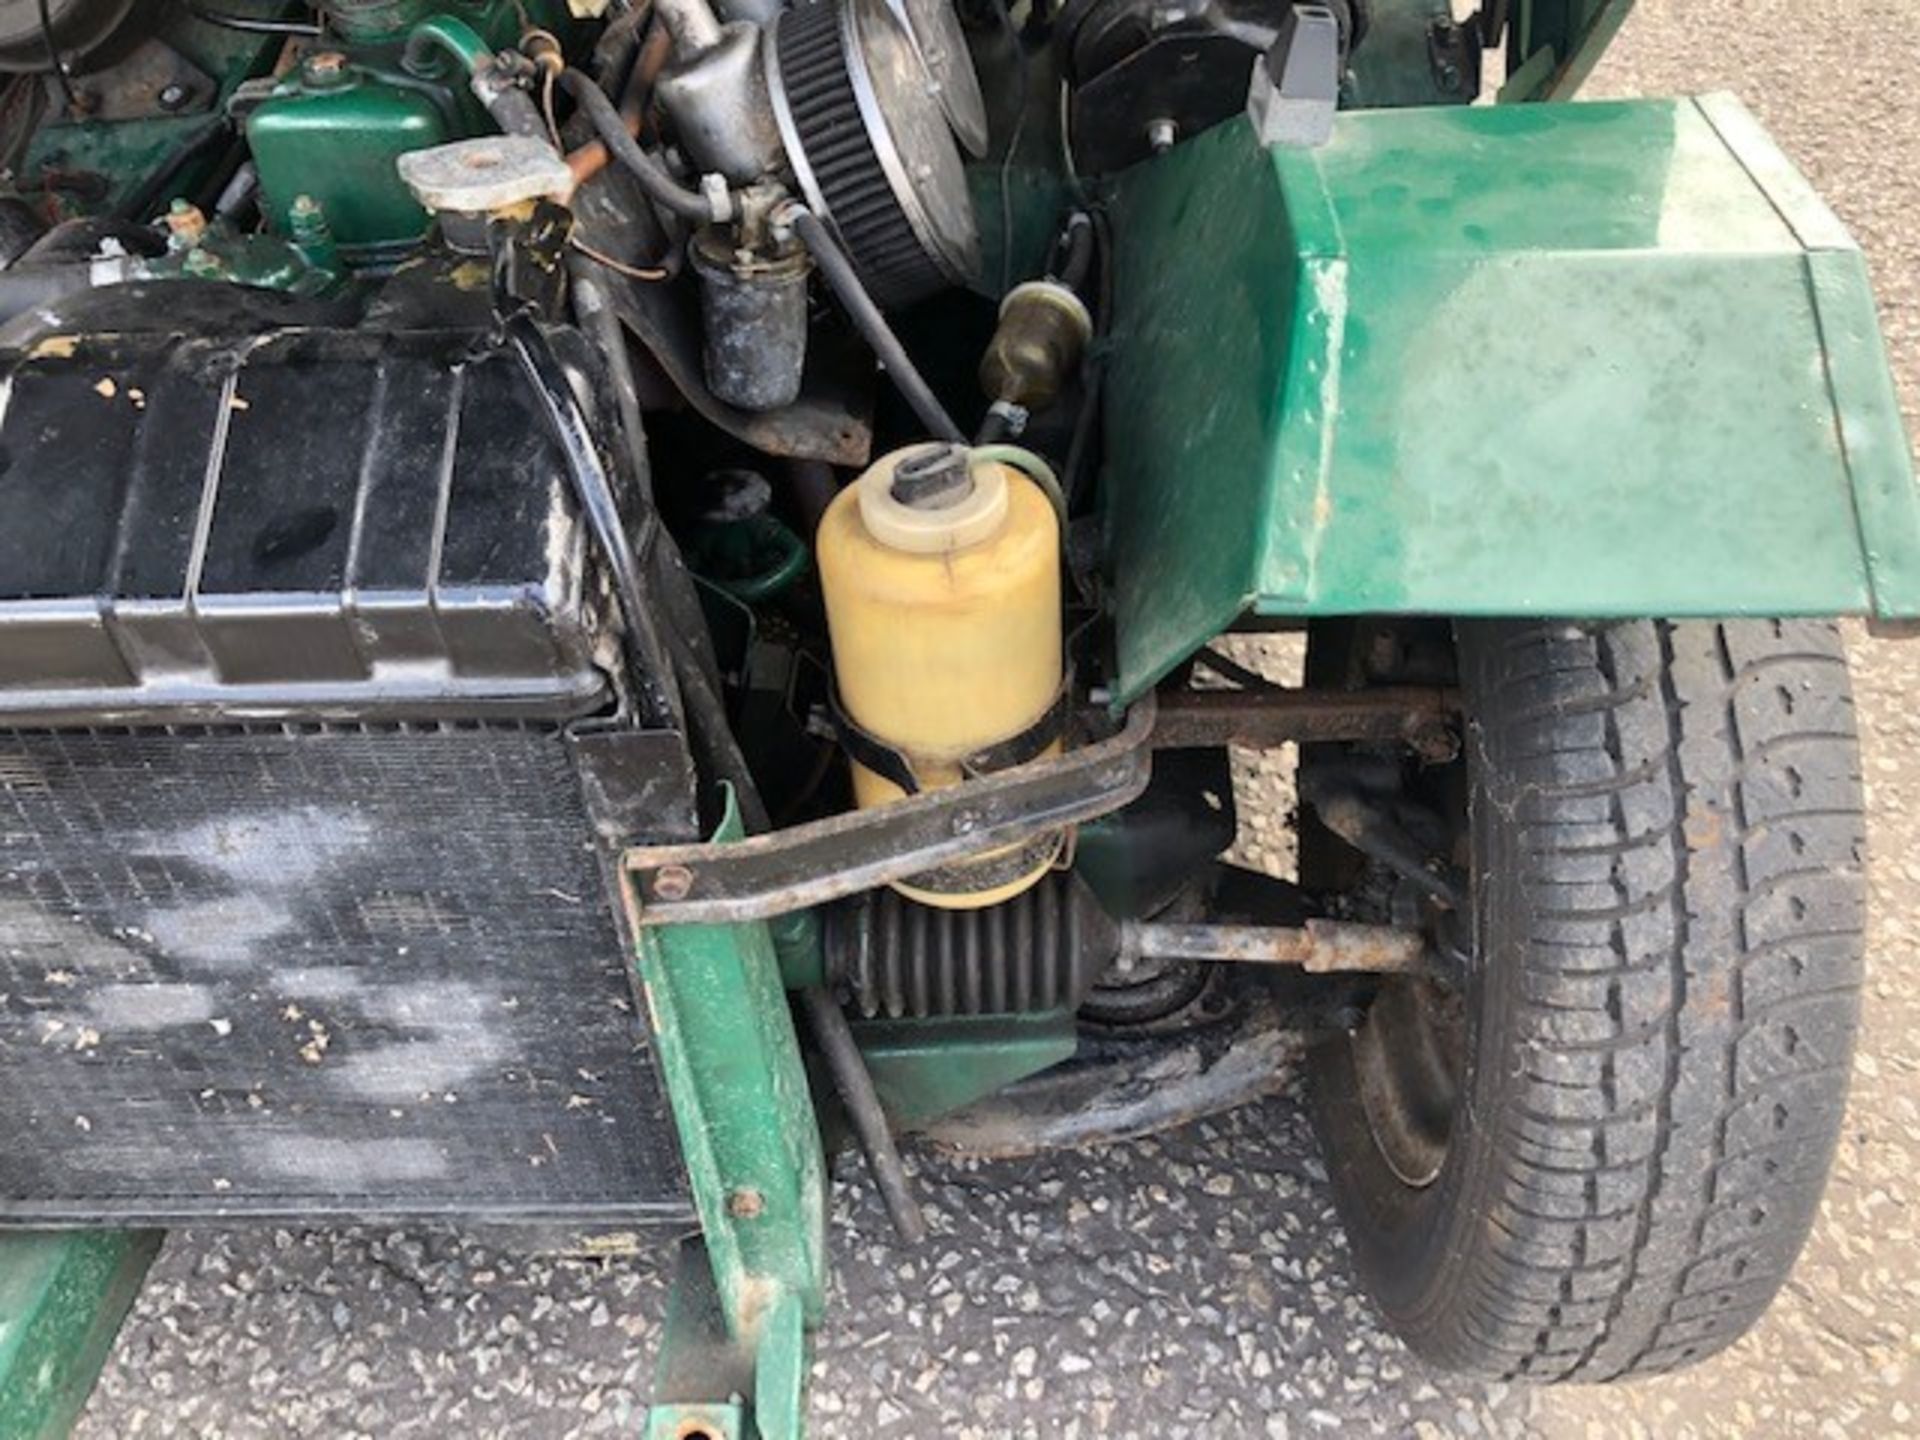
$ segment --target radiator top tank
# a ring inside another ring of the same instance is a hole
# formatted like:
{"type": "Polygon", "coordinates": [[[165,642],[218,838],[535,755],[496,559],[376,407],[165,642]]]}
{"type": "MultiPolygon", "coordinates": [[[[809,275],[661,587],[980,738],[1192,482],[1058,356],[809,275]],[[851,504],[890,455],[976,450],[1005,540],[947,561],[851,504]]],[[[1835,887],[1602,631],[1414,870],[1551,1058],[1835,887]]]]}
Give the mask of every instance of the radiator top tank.
{"type": "MultiPolygon", "coordinates": [[[[854,737],[853,784],[857,803],[865,808],[902,799],[906,787],[876,769],[874,755],[887,753],[919,790],[958,785],[970,774],[1058,750],[1062,662],[1060,531],[1053,504],[1033,480],[1005,462],[975,459],[962,447],[923,444],[886,455],[837,496],[821,523],[817,543],[844,731],[854,737]]],[[[972,908],[1002,901],[1032,886],[1058,858],[1065,835],[1057,833],[899,884],[900,892],[937,907],[972,908]]]]}

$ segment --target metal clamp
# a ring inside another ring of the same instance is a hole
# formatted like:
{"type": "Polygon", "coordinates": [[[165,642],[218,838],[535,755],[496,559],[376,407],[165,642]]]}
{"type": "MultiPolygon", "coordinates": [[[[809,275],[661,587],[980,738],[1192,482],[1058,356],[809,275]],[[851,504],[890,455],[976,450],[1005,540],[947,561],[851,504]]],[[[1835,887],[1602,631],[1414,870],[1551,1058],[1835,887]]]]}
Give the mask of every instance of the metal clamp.
{"type": "Polygon", "coordinates": [[[738,841],[628,849],[623,856],[634,922],[641,926],[752,921],[813,907],[1112,812],[1137,798],[1150,780],[1154,703],[1149,695],[1129,710],[1124,728],[1108,738],[1057,756],[1037,759],[947,788],[738,841]]]}
{"type": "MultiPolygon", "coordinates": [[[[1040,717],[1020,732],[961,758],[958,766],[966,777],[976,779],[988,774],[1009,769],[1036,759],[1065,734],[1071,716],[1075,674],[1069,666],[1052,701],[1040,717]]],[[[911,796],[921,793],[921,786],[907,754],[859,725],[845,708],[836,684],[830,691],[828,700],[831,724],[841,747],[850,758],[911,796]]]]}

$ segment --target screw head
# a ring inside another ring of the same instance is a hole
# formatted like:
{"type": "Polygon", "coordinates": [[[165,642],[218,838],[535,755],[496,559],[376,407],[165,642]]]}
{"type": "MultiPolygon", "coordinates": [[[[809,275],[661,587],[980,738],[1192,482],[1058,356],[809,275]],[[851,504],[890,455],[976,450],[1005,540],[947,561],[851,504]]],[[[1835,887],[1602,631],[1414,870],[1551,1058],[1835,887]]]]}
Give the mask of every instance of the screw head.
{"type": "Polygon", "coordinates": [[[173,112],[184,108],[191,98],[191,92],[188,87],[178,82],[170,82],[162,87],[157,96],[157,103],[163,111],[173,112]]]}
{"type": "Polygon", "coordinates": [[[765,1206],[764,1198],[758,1190],[750,1188],[742,1188],[730,1192],[725,1203],[730,1216],[737,1219],[756,1219],[764,1212],[765,1206]]]}
{"type": "Polygon", "coordinates": [[[692,888],[694,877],[692,870],[683,865],[672,864],[663,867],[654,874],[651,888],[657,898],[667,901],[675,901],[685,898],[692,888]]]}

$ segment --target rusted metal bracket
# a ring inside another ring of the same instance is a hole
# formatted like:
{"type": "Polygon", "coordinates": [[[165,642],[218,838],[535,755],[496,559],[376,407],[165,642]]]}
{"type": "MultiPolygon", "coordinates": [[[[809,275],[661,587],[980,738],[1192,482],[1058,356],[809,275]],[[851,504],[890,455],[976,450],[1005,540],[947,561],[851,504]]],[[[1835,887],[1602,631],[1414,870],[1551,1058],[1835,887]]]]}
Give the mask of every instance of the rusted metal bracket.
{"type": "Polygon", "coordinates": [[[1123,729],[1095,743],[881,807],[855,811],[731,843],[638,847],[624,852],[634,919],[641,926],[761,920],[832,901],[1115,811],[1139,796],[1150,779],[1156,704],[1147,696],[1129,710],[1123,729]]]}
{"type": "Polygon", "coordinates": [[[1442,762],[1458,754],[1457,718],[1460,706],[1458,691],[1440,687],[1400,686],[1351,691],[1293,689],[1161,691],[1153,744],[1156,749],[1235,745],[1266,749],[1288,742],[1365,741],[1408,744],[1425,758],[1442,762]]]}

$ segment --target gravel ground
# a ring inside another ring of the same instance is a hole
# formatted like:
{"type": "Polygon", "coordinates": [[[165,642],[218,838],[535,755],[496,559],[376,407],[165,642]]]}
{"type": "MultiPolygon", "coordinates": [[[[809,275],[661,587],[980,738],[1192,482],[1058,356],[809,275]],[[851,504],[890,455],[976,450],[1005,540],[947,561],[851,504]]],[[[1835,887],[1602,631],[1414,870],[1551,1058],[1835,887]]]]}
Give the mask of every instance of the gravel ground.
{"type": "MultiPolygon", "coordinates": [[[[1920,1255],[1912,1218],[1920,1160],[1920,982],[1920,772],[1914,769],[1920,653],[1854,634],[1873,822],[1875,925],[1867,1017],[1849,1126],[1816,1236],[1782,1299],[1749,1339],[1691,1374],[1624,1389],[1528,1393],[1430,1375],[1383,1333],[1355,1289],[1295,1088],[1227,1117],[1101,1153],[982,1165],[917,1156],[925,1197],[940,1214],[931,1243],[910,1257],[890,1247],[879,1201],[857,1174],[836,1186],[832,1219],[836,1293],[815,1376],[815,1410],[822,1434],[1284,1434],[1891,1435],[1920,1433],[1920,1255]]],[[[530,1260],[457,1235],[348,1231],[172,1237],[78,1431],[87,1440],[143,1436],[565,1436],[632,1431],[644,1402],[667,1276],[659,1260],[530,1260]]],[[[1608,95],[1732,89],[1743,95],[1851,225],[1871,255],[1910,423],[1920,416],[1920,90],[1920,25],[1911,0],[1858,0],[1824,13],[1782,0],[1644,0],[1592,89],[1608,95]]],[[[1269,762],[1248,773],[1269,803],[1250,823],[1249,851],[1284,864],[1285,766],[1269,762]]]]}

